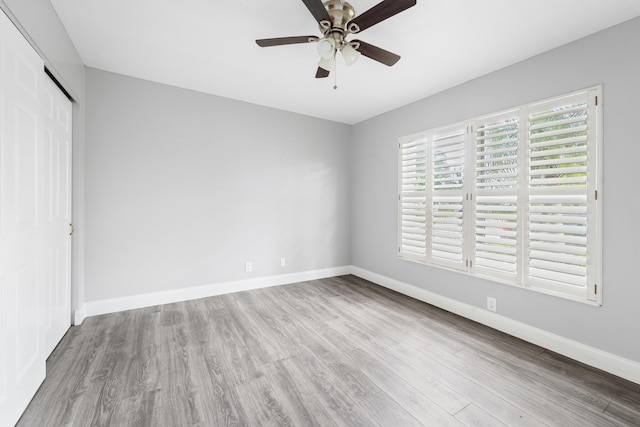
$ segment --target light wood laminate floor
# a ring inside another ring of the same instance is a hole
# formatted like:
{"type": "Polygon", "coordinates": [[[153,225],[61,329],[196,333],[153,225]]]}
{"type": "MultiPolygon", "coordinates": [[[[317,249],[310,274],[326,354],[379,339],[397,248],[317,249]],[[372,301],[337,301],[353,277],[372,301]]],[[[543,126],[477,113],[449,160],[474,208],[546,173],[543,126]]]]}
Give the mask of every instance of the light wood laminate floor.
{"type": "Polygon", "coordinates": [[[640,426],[640,386],[578,363],[554,353],[352,276],[344,276],[87,318],[81,326],[71,328],[47,362],[47,378],[19,422],[18,426],[314,426],[588,426],[640,426]]]}

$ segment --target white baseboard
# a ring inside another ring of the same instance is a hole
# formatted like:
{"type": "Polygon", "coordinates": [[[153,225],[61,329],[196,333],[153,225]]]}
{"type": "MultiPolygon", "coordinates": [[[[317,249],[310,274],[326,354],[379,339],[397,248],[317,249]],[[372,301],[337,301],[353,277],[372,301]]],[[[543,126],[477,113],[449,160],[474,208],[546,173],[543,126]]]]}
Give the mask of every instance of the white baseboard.
{"type": "Polygon", "coordinates": [[[262,277],[236,281],[163,291],[87,302],[74,312],[74,325],[80,325],[85,318],[93,316],[146,307],[190,300],[225,294],[307,281],[349,274],[351,270],[349,266],[338,267],[294,273],[283,275],[262,277]]]}
{"type": "Polygon", "coordinates": [[[423,289],[352,265],[351,274],[411,297],[451,312],[555,352],[636,383],[640,384],[640,363],[598,349],[508,318],[487,310],[451,299],[423,289]]]}
{"type": "Polygon", "coordinates": [[[249,290],[282,285],[348,274],[352,274],[382,286],[506,333],[599,369],[640,384],[640,363],[630,360],[511,319],[475,306],[461,302],[391,278],[354,266],[339,267],[275,276],[270,276],[145,294],[87,302],[74,312],[74,324],[79,325],[87,317],[133,309],[177,302],[249,290]]]}
{"type": "Polygon", "coordinates": [[[80,308],[74,311],[73,316],[73,325],[77,326],[81,324],[87,316],[86,309],[86,304],[83,304],[80,308]]]}

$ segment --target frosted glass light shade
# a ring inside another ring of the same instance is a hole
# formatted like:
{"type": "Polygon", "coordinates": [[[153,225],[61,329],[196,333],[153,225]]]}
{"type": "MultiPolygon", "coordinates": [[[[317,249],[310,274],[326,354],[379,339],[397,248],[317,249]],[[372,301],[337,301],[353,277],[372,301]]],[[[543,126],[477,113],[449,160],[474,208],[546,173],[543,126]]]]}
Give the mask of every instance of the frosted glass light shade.
{"type": "Polygon", "coordinates": [[[359,58],[362,54],[347,43],[341,50],[343,58],[344,58],[346,64],[349,66],[353,65],[359,58]]]}
{"type": "Polygon", "coordinates": [[[335,71],[336,62],[335,57],[331,56],[333,57],[327,58],[322,58],[317,65],[327,71],[335,71]]]}
{"type": "Polygon", "coordinates": [[[335,52],[335,40],[328,38],[323,38],[318,42],[317,49],[320,56],[324,59],[328,59],[333,57],[335,52]]]}

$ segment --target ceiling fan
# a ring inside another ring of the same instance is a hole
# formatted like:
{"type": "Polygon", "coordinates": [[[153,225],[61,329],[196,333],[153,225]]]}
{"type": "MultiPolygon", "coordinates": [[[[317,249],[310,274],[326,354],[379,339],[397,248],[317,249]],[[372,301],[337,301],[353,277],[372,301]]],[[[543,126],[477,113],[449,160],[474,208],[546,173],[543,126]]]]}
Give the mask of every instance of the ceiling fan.
{"type": "Polygon", "coordinates": [[[319,24],[322,36],[302,36],[261,39],[255,40],[260,47],[266,47],[304,43],[318,43],[317,47],[321,58],[318,65],[315,78],[325,78],[329,76],[330,72],[335,70],[336,54],[339,50],[348,66],[352,64],[362,55],[391,67],[399,60],[400,56],[360,40],[347,41],[346,37],[350,34],[356,34],[409,8],[416,4],[416,0],[385,0],[363,13],[355,17],[355,10],[348,2],[341,0],[327,0],[323,4],[322,0],[302,0],[319,24]]]}

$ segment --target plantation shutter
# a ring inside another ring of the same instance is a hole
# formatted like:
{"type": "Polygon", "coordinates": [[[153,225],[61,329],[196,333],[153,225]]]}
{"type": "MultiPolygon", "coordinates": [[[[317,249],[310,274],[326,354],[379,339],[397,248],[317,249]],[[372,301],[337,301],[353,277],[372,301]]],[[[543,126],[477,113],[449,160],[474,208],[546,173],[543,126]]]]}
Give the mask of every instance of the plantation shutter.
{"type": "Polygon", "coordinates": [[[533,105],[528,110],[528,173],[529,187],[528,214],[528,255],[526,259],[528,285],[571,296],[595,300],[595,266],[593,260],[597,246],[596,237],[597,220],[596,215],[595,177],[596,173],[596,90],[533,105]]]}
{"type": "Polygon", "coordinates": [[[476,273],[501,279],[514,283],[518,283],[519,227],[518,214],[519,134],[519,113],[517,110],[480,119],[475,122],[475,199],[474,210],[475,218],[474,227],[473,268],[476,273]]]}
{"type": "Polygon", "coordinates": [[[399,146],[399,217],[400,217],[398,234],[399,242],[399,253],[400,257],[422,260],[426,258],[427,232],[427,191],[428,187],[427,162],[427,152],[428,148],[425,136],[419,135],[400,139],[399,146]]]}
{"type": "Polygon", "coordinates": [[[464,268],[464,233],[465,223],[464,208],[465,142],[465,125],[459,125],[453,127],[441,129],[434,131],[430,142],[431,148],[431,175],[432,179],[431,190],[431,261],[437,264],[460,269],[464,268]]]}
{"type": "Polygon", "coordinates": [[[602,88],[598,86],[590,89],[413,135],[399,139],[398,253],[401,258],[464,271],[473,275],[579,301],[601,304],[601,274],[602,247],[600,243],[602,206],[598,199],[598,186],[601,182],[602,88]]]}

